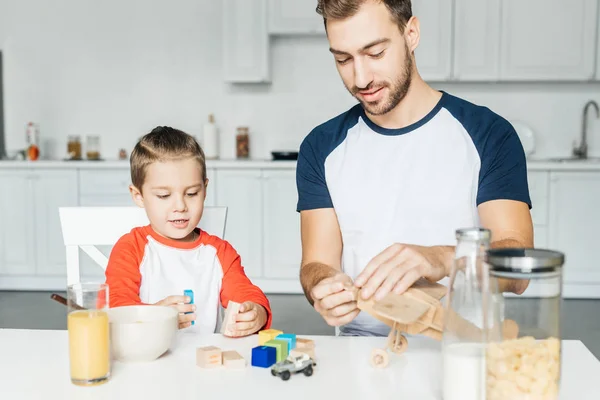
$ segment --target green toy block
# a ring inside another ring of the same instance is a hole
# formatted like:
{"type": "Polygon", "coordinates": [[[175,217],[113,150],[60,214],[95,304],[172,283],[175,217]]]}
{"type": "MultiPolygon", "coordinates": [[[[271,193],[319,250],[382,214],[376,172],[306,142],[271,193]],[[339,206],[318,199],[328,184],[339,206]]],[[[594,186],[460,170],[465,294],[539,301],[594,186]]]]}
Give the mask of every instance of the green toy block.
{"type": "Polygon", "coordinates": [[[276,355],[277,363],[286,359],[288,355],[288,348],[289,344],[288,341],[284,340],[272,339],[264,344],[264,346],[268,346],[275,347],[276,349],[276,355]]]}

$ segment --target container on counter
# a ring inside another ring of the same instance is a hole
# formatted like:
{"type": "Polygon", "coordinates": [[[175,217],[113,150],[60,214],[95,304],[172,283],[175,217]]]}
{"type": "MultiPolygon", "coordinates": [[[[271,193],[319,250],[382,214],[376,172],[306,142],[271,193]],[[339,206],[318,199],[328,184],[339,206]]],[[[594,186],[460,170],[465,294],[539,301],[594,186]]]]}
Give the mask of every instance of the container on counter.
{"type": "Polygon", "coordinates": [[[100,160],[100,136],[90,135],[92,136],[87,136],[86,141],[86,156],[88,160],[100,160]]]}
{"type": "Polygon", "coordinates": [[[82,159],[82,145],[81,141],[80,136],[74,135],[68,136],[67,149],[67,154],[69,159],[74,160],[78,160],[82,159]]]}
{"type": "Polygon", "coordinates": [[[249,144],[249,135],[248,131],[249,131],[248,127],[242,127],[237,127],[236,144],[236,157],[239,159],[245,159],[249,158],[250,151],[249,144]]]}

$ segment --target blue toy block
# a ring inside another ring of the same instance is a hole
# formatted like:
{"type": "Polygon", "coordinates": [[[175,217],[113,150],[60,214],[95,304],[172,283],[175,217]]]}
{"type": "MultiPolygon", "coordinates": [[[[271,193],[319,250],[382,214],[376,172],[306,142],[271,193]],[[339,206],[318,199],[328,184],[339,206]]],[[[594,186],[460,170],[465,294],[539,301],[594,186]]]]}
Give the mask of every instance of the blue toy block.
{"type": "Polygon", "coordinates": [[[292,350],[296,348],[296,335],[294,334],[285,333],[277,336],[275,339],[280,340],[284,340],[288,342],[288,353],[292,350]]]}
{"type": "MultiPolygon", "coordinates": [[[[190,304],[194,304],[194,295],[192,290],[184,290],[184,296],[187,296],[191,298],[190,304]]],[[[195,321],[191,321],[191,324],[194,325],[195,323],[195,321]]],[[[192,312],[188,312],[185,314],[189,314],[192,312]]]]}
{"type": "Polygon", "coordinates": [[[271,367],[272,365],[276,363],[276,348],[269,346],[257,346],[252,349],[251,360],[251,365],[256,367],[267,368],[271,367]]]}

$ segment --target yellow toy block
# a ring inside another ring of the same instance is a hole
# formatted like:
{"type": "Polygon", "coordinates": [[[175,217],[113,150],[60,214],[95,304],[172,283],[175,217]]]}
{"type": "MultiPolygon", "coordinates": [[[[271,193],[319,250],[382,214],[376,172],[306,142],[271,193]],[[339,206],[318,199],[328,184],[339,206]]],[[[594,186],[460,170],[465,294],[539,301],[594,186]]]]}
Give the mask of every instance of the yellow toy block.
{"type": "Polygon", "coordinates": [[[274,339],[279,335],[284,333],[282,331],[274,329],[269,329],[267,330],[263,330],[258,333],[259,339],[259,345],[261,346],[265,344],[267,342],[274,339]]]}

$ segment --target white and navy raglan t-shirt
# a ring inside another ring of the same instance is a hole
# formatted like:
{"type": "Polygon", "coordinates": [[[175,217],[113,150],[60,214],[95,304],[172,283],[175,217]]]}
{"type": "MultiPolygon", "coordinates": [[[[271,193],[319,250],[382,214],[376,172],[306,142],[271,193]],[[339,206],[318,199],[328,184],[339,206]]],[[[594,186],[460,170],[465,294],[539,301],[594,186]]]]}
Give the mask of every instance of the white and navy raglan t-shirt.
{"type": "MultiPolygon", "coordinates": [[[[506,199],[524,202],[531,208],[524,151],[516,132],[509,122],[485,107],[478,106],[442,91],[442,97],[433,110],[418,122],[400,129],[385,129],[372,122],[359,104],[342,114],[315,128],[301,143],[297,165],[298,211],[334,207],[340,227],[343,241],[342,268],[354,280],[372,258],[395,242],[427,246],[456,244],[455,231],[460,228],[479,226],[477,206],[491,200],[506,199]]],[[[365,313],[360,313],[356,319],[339,330],[342,335],[387,335],[390,328],[365,313]]]]}

